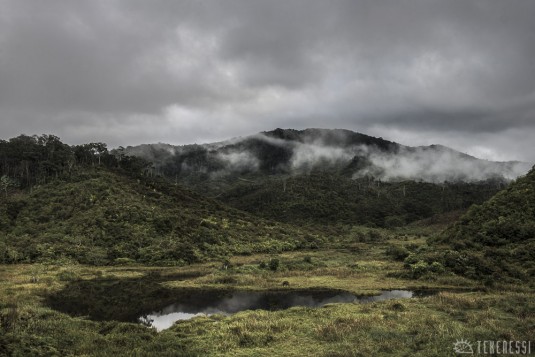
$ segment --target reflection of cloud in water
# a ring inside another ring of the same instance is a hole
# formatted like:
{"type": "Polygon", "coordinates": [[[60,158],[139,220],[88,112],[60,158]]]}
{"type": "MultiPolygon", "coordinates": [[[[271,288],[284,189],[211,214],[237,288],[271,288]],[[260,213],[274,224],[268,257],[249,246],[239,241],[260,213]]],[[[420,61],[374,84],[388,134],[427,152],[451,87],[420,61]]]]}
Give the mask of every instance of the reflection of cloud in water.
{"type": "Polygon", "coordinates": [[[198,316],[204,315],[203,313],[191,314],[193,313],[175,312],[164,314],[150,314],[139,319],[141,322],[149,326],[155,327],[157,331],[159,331],[170,328],[176,321],[183,320],[188,320],[198,316]]]}
{"type": "Polygon", "coordinates": [[[189,303],[176,303],[168,306],[157,312],[153,312],[139,318],[140,322],[153,327],[160,331],[170,327],[178,320],[188,320],[197,316],[217,314],[232,314],[240,311],[257,309],[270,310],[277,310],[286,309],[295,306],[318,307],[333,303],[348,303],[352,302],[365,303],[401,298],[410,298],[414,296],[413,291],[401,290],[392,290],[383,292],[379,295],[371,296],[356,296],[350,293],[326,292],[295,291],[281,292],[235,292],[228,296],[206,303],[205,306],[200,306],[199,301],[189,303]]]}
{"type": "Polygon", "coordinates": [[[402,290],[393,290],[389,291],[384,291],[379,295],[374,296],[362,297],[358,298],[358,301],[362,303],[366,303],[370,302],[381,301],[391,299],[405,298],[409,298],[413,297],[413,293],[412,291],[402,290]]]}

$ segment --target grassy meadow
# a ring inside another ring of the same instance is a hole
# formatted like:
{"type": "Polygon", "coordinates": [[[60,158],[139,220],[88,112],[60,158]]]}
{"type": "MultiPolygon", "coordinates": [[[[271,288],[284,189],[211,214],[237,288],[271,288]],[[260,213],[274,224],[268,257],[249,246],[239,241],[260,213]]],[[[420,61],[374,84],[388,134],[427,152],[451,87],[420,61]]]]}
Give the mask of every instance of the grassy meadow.
{"type": "Polygon", "coordinates": [[[457,340],[528,340],[535,335],[535,294],[527,285],[503,284],[490,287],[473,280],[451,274],[426,274],[417,279],[405,277],[404,263],[393,258],[388,252],[394,246],[420,247],[425,245],[425,235],[391,234],[380,242],[354,242],[345,238],[321,249],[237,256],[224,260],[213,260],[181,267],[152,267],[138,265],[108,266],[90,266],[78,264],[24,264],[0,266],[0,355],[27,356],[154,356],[365,356],[388,355],[411,356],[454,356],[453,343],[457,340]],[[357,295],[372,295],[387,289],[435,289],[439,292],[431,296],[411,299],[397,299],[367,304],[352,303],[327,305],[321,308],[296,307],[285,310],[271,312],[259,310],[241,312],[231,316],[213,315],[176,323],[172,328],[158,332],[139,323],[114,321],[111,316],[134,316],[157,309],[172,303],[181,289],[209,289],[257,290],[327,288],[349,291],[357,295]],[[63,312],[52,309],[61,304],[63,312]]]}

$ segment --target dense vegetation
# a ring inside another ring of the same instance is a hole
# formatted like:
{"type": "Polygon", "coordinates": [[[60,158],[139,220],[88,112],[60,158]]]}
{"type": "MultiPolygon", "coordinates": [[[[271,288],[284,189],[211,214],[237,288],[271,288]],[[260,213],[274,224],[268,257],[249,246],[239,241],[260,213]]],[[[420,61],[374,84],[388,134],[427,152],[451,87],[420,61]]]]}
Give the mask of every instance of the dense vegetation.
{"type": "Polygon", "coordinates": [[[94,143],[72,146],[62,143],[59,138],[53,135],[30,136],[21,135],[8,141],[0,140],[0,167],[1,187],[7,197],[10,190],[29,189],[36,185],[44,184],[58,178],[67,178],[79,168],[98,165],[103,167],[120,169],[124,172],[136,175],[145,172],[152,164],[138,157],[126,156],[123,152],[119,151],[112,155],[108,150],[105,143],[94,143]]]}
{"type": "Polygon", "coordinates": [[[525,176],[518,179],[508,187],[483,204],[471,207],[461,219],[431,241],[434,247],[439,247],[442,251],[446,250],[442,258],[446,267],[451,268],[455,273],[479,279],[486,279],[489,285],[504,278],[535,281],[535,167],[525,176]]]}
{"type": "Polygon", "coordinates": [[[278,251],[315,246],[319,237],[288,226],[259,219],[228,207],[158,178],[150,177],[146,163],[139,159],[113,156],[103,149],[95,152],[92,146],[70,147],[63,144],[56,138],[52,138],[53,148],[47,137],[21,137],[2,143],[4,164],[2,174],[4,193],[0,206],[0,263],[10,263],[69,260],[97,265],[135,261],[151,264],[179,265],[216,257],[222,258],[234,254],[248,254],[259,251],[278,251]],[[30,158],[17,148],[21,141],[36,154],[30,158]]]}
{"type": "Polygon", "coordinates": [[[429,183],[409,181],[393,183],[376,181],[370,178],[354,179],[322,172],[311,173],[311,174],[279,178],[275,177],[250,181],[236,180],[228,185],[226,190],[216,198],[227,204],[262,217],[290,223],[331,225],[338,224],[352,224],[382,227],[399,227],[412,222],[446,212],[465,209],[475,203],[482,203],[498,191],[499,183],[490,181],[477,183],[448,183],[441,185],[429,183]]]}
{"type": "MultiPolygon", "coordinates": [[[[318,224],[322,225],[355,224],[382,227],[396,227],[442,213],[466,209],[473,204],[480,204],[491,197],[506,185],[504,178],[490,175],[488,179],[476,181],[446,181],[438,183],[431,183],[420,180],[380,180],[381,169],[373,166],[368,155],[402,156],[420,149],[408,147],[389,141],[346,130],[309,129],[303,130],[277,129],[248,137],[234,139],[227,142],[202,145],[189,145],[177,147],[165,144],[145,145],[125,148],[124,152],[151,161],[154,166],[154,172],[186,186],[201,194],[216,198],[226,204],[264,218],[300,225],[318,224]],[[367,174],[355,175],[362,170],[367,174]]],[[[466,163],[479,163],[483,161],[444,147],[430,146],[421,150],[422,161],[429,160],[428,153],[442,153],[446,159],[466,163]]],[[[484,162],[491,167],[499,167],[507,163],[484,162]]],[[[410,159],[418,160],[418,154],[410,159]]]]}
{"type": "MultiPolygon", "coordinates": [[[[364,146],[375,149],[381,152],[396,153],[402,145],[382,139],[346,130],[307,129],[303,130],[276,129],[255,135],[214,144],[174,146],[165,144],[143,145],[124,149],[127,154],[143,158],[153,163],[160,174],[170,177],[177,177],[186,182],[192,182],[209,179],[222,174],[257,174],[266,175],[287,174],[294,171],[291,161],[299,144],[310,143],[319,143],[328,147],[349,148],[364,146]],[[236,154],[241,155],[242,162],[236,162],[228,157],[236,154]],[[246,162],[252,158],[254,162],[246,162]]],[[[313,167],[327,167],[331,170],[339,170],[346,169],[345,174],[353,174],[347,169],[356,169],[360,165],[366,164],[365,160],[360,162],[345,159],[334,163],[330,160],[311,163],[313,167]]],[[[311,166],[298,168],[307,171],[311,166]]]]}

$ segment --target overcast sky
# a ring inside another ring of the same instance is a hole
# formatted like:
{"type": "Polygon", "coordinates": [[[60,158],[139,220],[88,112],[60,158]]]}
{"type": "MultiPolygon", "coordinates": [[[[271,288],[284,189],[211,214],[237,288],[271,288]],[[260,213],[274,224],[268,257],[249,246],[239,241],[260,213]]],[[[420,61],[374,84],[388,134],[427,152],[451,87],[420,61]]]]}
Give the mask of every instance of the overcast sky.
{"type": "Polygon", "coordinates": [[[5,139],[21,134],[54,134],[71,144],[103,140],[111,147],[158,142],[177,144],[209,142],[278,128],[345,128],[411,145],[443,144],[486,159],[535,161],[535,0],[457,0],[328,1],[300,0],[184,1],[132,0],[0,0],[0,138],[5,139]]]}

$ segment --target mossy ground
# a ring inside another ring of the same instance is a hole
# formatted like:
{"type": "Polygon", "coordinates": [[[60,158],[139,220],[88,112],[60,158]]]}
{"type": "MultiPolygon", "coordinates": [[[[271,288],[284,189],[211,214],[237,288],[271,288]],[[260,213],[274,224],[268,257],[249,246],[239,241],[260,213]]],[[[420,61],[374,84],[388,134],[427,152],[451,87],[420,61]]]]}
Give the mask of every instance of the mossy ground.
{"type": "Polygon", "coordinates": [[[535,335],[535,292],[521,285],[496,286],[491,289],[485,288],[477,282],[453,275],[427,276],[418,280],[396,278],[403,269],[402,263],[393,260],[384,253],[388,244],[422,244],[423,238],[412,237],[407,240],[378,243],[359,243],[358,248],[316,250],[232,257],[229,261],[214,261],[182,267],[111,266],[101,267],[78,265],[0,265],[0,354],[22,356],[114,355],[165,356],[349,356],[395,355],[404,356],[451,356],[455,340],[532,340],[535,335]],[[264,289],[281,289],[283,280],[289,282],[287,289],[300,289],[316,287],[341,289],[360,294],[372,294],[384,289],[422,288],[443,289],[439,294],[423,298],[384,301],[368,304],[333,304],[317,309],[298,307],[276,312],[258,311],[244,311],[231,316],[209,316],[181,322],[159,333],[140,324],[114,321],[95,321],[90,315],[99,309],[120,310],[126,314],[144,308],[159,298],[163,304],[179,288],[264,289]],[[73,316],[51,309],[50,300],[54,295],[89,308],[87,316],[73,316]],[[277,269],[269,263],[274,259],[278,260],[277,269]]]}

